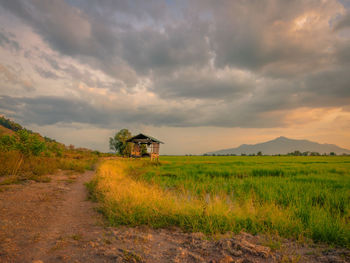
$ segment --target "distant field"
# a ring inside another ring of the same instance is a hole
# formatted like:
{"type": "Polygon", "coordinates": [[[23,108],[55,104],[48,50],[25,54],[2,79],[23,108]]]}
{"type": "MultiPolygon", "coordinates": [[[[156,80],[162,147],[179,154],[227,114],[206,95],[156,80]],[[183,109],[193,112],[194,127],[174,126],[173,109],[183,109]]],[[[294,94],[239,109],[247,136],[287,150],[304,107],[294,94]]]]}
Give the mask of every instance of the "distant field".
{"type": "Polygon", "coordinates": [[[162,157],[159,166],[147,160],[135,160],[123,159],[106,161],[100,165],[96,176],[89,186],[93,196],[101,202],[101,209],[112,225],[126,224],[131,225],[147,225],[158,227],[178,226],[187,231],[199,231],[209,234],[245,231],[253,233],[268,233],[301,240],[305,237],[332,244],[350,247],[350,157],[331,156],[313,157],[272,157],[268,156],[244,157],[162,157]]]}

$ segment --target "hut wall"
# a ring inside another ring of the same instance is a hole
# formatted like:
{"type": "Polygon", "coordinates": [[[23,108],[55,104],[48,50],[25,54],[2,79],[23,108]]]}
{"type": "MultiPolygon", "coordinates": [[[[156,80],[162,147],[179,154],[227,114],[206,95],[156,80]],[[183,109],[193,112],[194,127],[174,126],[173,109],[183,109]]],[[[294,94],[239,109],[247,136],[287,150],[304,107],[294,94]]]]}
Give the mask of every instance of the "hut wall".
{"type": "Polygon", "coordinates": [[[152,143],[152,147],[151,151],[154,155],[155,154],[159,155],[159,151],[160,145],[159,143],[152,143]]]}
{"type": "Polygon", "coordinates": [[[139,144],[134,144],[133,146],[132,155],[135,156],[140,156],[141,154],[140,148],[139,144]]]}

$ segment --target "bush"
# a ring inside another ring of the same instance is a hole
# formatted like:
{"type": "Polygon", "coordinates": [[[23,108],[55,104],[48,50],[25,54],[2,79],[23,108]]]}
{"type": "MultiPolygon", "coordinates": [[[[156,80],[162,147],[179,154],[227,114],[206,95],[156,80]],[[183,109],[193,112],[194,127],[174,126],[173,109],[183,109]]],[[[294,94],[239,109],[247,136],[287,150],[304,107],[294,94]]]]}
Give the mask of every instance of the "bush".
{"type": "Polygon", "coordinates": [[[5,152],[16,149],[16,140],[15,136],[14,136],[5,135],[0,137],[0,150],[1,152],[5,152]]]}
{"type": "Polygon", "coordinates": [[[45,147],[45,143],[42,141],[40,141],[39,136],[35,134],[30,133],[26,130],[20,130],[16,133],[18,134],[18,139],[16,145],[16,149],[17,149],[23,154],[26,156],[32,155],[37,156],[42,152],[44,151],[45,147]]]}

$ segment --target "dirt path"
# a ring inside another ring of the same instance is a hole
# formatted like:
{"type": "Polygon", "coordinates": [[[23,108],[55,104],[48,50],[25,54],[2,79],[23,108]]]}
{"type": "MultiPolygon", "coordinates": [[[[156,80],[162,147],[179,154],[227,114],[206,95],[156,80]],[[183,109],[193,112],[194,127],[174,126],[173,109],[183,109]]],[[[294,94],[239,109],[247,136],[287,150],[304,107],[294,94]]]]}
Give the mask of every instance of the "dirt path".
{"type": "Polygon", "coordinates": [[[75,252],[81,253],[81,251],[70,248],[65,255],[65,242],[69,241],[65,239],[70,239],[77,240],[82,239],[83,236],[87,237],[95,233],[99,233],[101,229],[97,224],[97,216],[93,208],[93,203],[87,201],[87,192],[84,183],[90,181],[93,175],[93,172],[86,172],[86,173],[78,177],[77,182],[69,186],[59,188],[66,193],[62,196],[62,200],[52,216],[49,220],[47,228],[41,232],[41,239],[34,248],[32,252],[30,252],[25,256],[37,260],[41,260],[50,262],[55,259],[48,252],[55,250],[62,250],[60,259],[75,257],[77,256],[75,252]]]}
{"type": "Polygon", "coordinates": [[[131,228],[127,227],[114,228],[105,226],[100,214],[95,211],[96,204],[87,200],[87,191],[84,184],[92,178],[94,172],[87,172],[76,176],[61,174],[51,176],[52,180],[48,183],[42,183],[28,182],[23,185],[13,185],[5,189],[0,187],[0,262],[131,262],[210,262],[214,263],[241,262],[349,262],[350,258],[349,251],[342,249],[331,249],[325,246],[303,245],[286,240],[269,240],[264,237],[251,235],[243,233],[235,236],[229,235],[218,240],[209,241],[202,234],[194,233],[184,233],[177,229],[161,229],[155,230],[144,227],[131,228]],[[277,247],[277,251],[273,251],[269,248],[277,247]]]}
{"type": "Polygon", "coordinates": [[[0,261],[7,262],[31,262],[36,260],[40,260],[46,262],[81,260],[91,257],[91,262],[96,262],[96,258],[89,254],[90,250],[83,248],[87,240],[93,240],[96,234],[100,234],[102,230],[100,216],[94,211],[94,204],[87,200],[87,192],[84,183],[88,182],[93,177],[93,172],[87,172],[78,176],[67,176],[62,174],[58,176],[52,177],[51,183],[35,183],[33,182],[28,185],[18,185],[14,186],[0,194],[0,219],[1,225],[0,240],[2,241],[0,245],[0,261]]]}

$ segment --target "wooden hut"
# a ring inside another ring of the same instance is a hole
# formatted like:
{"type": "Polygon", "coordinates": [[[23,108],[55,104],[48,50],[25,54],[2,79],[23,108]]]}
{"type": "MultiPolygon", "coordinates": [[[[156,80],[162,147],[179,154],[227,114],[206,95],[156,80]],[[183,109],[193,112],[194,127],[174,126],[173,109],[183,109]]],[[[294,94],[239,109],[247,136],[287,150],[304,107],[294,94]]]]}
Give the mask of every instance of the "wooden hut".
{"type": "Polygon", "coordinates": [[[141,145],[145,145],[150,148],[150,152],[149,154],[151,158],[151,160],[158,160],[159,156],[159,152],[160,144],[164,143],[155,138],[141,133],[133,137],[126,141],[133,143],[132,156],[135,157],[142,157],[141,154],[141,145]]]}

